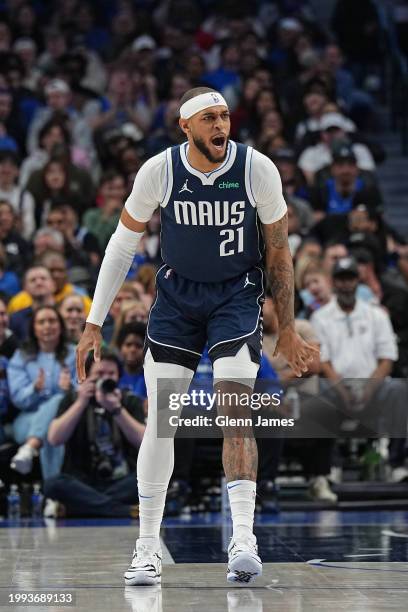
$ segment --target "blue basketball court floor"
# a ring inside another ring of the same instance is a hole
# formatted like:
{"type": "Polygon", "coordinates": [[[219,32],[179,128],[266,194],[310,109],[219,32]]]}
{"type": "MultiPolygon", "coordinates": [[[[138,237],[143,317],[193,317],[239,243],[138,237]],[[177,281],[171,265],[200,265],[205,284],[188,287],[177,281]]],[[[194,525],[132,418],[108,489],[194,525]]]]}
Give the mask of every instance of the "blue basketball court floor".
{"type": "Polygon", "coordinates": [[[182,519],[166,519],[162,533],[164,561],[161,587],[124,587],[122,575],[129,563],[138,529],[137,521],[117,520],[47,520],[36,523],[26,520],[13,524],[0,520],[0,610],[61,610],[61,596],[58,604],[21,606],[16,604],[17,596],[26,593],[72,595],[73,602],[67,609],[105,612],[173,612],[190,611],[267,612],[274,610],[282,612],[333,611],[365,612],[408,609],[408,511],[353,512],[321,511],[317,512],[282,512],[278,515],[258,515],[255,529],[264,566],[264,576],[249,587],[229,585],[225,580],[226,550],[231,532],[231,526],[217,513],[188,516],[182,519]]]}

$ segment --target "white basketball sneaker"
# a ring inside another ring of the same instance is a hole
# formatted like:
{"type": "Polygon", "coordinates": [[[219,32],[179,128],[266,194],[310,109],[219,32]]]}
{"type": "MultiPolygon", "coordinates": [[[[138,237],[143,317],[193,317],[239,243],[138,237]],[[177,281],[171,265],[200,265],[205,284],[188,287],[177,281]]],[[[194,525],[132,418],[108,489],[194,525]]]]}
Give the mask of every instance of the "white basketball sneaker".
{"type": "Polygon", "coordinates": [[[252,583],[257,577],[262,575],[262,562],[258,554],[258,550],[256,538],[253,534],[249,537],[244,539],[236,540],[232,539],[228,548],[228,559],[227,578],[228,582],[252,583]]]}
{"type": "Polygon", "coordinates": [[[126,585],[128,586],[161,584],[162,554],[160,549],[156,550],[144,544],[142,539],[139,538],[136,542],[136,547],[133,554],[132,563],[124,575],[126,585]]]}

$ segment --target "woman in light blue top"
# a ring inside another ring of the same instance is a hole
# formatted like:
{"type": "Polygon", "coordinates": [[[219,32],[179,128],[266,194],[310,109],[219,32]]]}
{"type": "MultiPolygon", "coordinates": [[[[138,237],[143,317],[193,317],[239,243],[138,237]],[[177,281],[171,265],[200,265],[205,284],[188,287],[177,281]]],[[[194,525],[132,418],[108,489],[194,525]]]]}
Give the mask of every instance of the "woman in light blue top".
{"type": "Polygon", "coordinates": [[[44,478],[56,472],[60,461],[51,450],[46,441],[49,424],[55,415],[59,403],[63,396],[75,382],[75,347],[67,343],[63,321],[57,310],[51,306],[42,306],[34,311],[26,344],[14,354],[8,365],[7,374],[11,400],[19,412],[13,424],[13,434],[17,443],[22,444],[11,462],[11,467],[21,473],[25,474],[31,471],[33,459],[39,453],[44,478]]]}

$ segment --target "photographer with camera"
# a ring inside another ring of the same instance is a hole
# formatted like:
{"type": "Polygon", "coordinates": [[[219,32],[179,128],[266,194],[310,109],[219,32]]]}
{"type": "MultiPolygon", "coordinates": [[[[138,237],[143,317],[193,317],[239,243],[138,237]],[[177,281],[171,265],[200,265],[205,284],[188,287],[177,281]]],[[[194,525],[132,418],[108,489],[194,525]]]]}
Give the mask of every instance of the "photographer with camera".
{"type": "Polygon", "coordinates": [[[65,458],[61,474],[45,481],[44,486],[45,496],[64,504],[67,516],[118,517],[137,517],[138,494],[135,468],[138,450],[145,430],[142,402],[136,395],[119,390],[118,385],[122,367],[117,355],[102,349],[100,361],[94,362],[92,353],[88,358],[86,364],[87,379],[78,387],[77,393],[68,392],[62,400],[56,417],[49,426],[48,441],[52,446],[65,445],[65,458]]]}

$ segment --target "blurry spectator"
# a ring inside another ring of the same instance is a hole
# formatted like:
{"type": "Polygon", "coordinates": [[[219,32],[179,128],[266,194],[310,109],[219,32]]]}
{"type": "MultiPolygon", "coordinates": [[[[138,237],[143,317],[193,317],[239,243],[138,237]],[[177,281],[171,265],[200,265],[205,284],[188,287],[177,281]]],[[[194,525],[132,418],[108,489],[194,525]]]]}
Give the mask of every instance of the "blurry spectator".
{"type": "MultiPolygon", "coordinates": [[[[358,419],[367,436],[384,436],[386,431],[391,437],[406,437],[407,429],[407,391],[405,383],[395,379],[389,379],[393,364],[398,358],[396,341],[388,315],[380,308],[363,302],[356,297],[358,281],[358,269],[356,261],[351,258],[343,258],[336,263],[332,271],[334,289],[336,298],[313,314],[311,321],[321,342],[322,373],[333,384],[341,405],[341,410],[350,418],[358,419]]],[[[393,466],[394,469],[403,465],[405,457],[397,457],[393,466]]]]}
{"type": "Polygon", "coordinates": [[[336,97],[339,104],[351,117],[356,123],[360,129],[365,129],[373,119],[373,111],[374,103],[372,97],[365,91],[361,89],[357,89],[354,78],[351,72],[345,68],[345,59],[339,46],[332,43],[327,45],[324,51],[324,59],[325,65],[334,79],[336,88],[336,97]]]}
{"type": "Polygon", "coordinates": [[[316,190],[312,197],[311,203],[318,219],[325,215],[332,215],[347,214],[352,208],[354,196],[358,193],[361,201],[370,201],[377,202],[377,208],[381,205],[381,195],[378,189],[373,183],[373,181],[368,181],[358,167],[356,155],[352,145],[347,142],[337,141],[332,144],[332,160],[329,177],[320,184],[316,186],[316,190]]]}
{"type": "Polygon", "coordinates": [[[303,277],[303,285],[304,289],[301,293],[302,300],[307,307],[307,319],[316,310],[329,303],[333,296],[331,278],[324,269],[312,263],[306,270],[303,277]]]}
{"type": "Polygon", "coordinates": [[[278,137],[284,137],[284,126],[282,117],[279,112],[271,110],[265,112],[262,118],[260,129],[256,144],[256,148],[268,155],[271,143],[278,137]]]}
{"type": "Polygon", "coordinates": [[[37,65],[41,71],[47,74],[51,74],[55,73],[58,63],[59,58],[65,53],[67,47],[64,33],[53,27],[46,29],[44,39],[45,49],[38,59],[37,65]]]}
{"type": "Polygon", "coordinates": [[[15,153],[24,153],[24,139],[22,122],[18,110],[13,104],[13,95],[11,91],[0,85],[0,149],[11,151],[15,153]]]}
{"type": "Polygon", "coordinates": [[[320,121],[325,111],[325,108],[329,100],[326,87],[320,81],[312,81],[307,87],[302,99],[304,109],[308,117],[297,124],[295,132],[295,141],[302,150],[305,146],[317,144],[320,137],[320,121]]]}
{"type": "Polygon", "coordinates": [[[33,310],[44,305],[54,305],[54,300],[55,284],[48,269],[41,265],[35,265],[28,268],[25,273],[23,279],[23,290],[11,299],[8,305],[8,311],[11,316],[10,324],[14,332],[20,339],[25,338],[26,326],[33,310]]]}
{"type": "Polygon", "coordinates": [[[292,203],[288,202],[287,206],[288,222],[288,239],[289,247],[292,257],[294,257],[298,248],[302,241],[300,218],[297,211],[295,207],[292,203]]]}
{"type": "Polygon", "coordinates": [[[8,201],[0,201],[0,240],[4,247],[8,258],[9,265],[15,273],[21,274],[23,270],[27,265],[30,258],[31,251],[30,246],[19,234],[16,227],[16,219],[13,207],[8,201]]]}
{"type": "Polygon", "coordinates": [[[232,86],[237,84],[239,79],[239,74],[240,52],[238,44],[228,41],[222,46],[220,57],[220,66],[215,70],[203,75],[203,79],[204,83],[218,91],[223,93],[227,86],[232,86]]]}
{"type": "Polygon", "coordinates": [[[14,296],[20,289],[20,283],[18,278],[16,274],[8,269],[7,256],[4,247],[0,241],[0,293],[5,295],[9,297],[14,296]]]}
{"type": "Polygon", "coordinates": [[[51,251],[47,251],[40,259],[41,262],[49,271],[55,284],[55,301],[57,305],[68,295],[75,294],[82,296],[86,312],[87,316],[88,315],[91,303],[91,299],[86,295],[86,291],[81,287],[68,283],[67,264],[65,257],[60,253],[51,251]]]}
{"type": "Polygon", "coordinates": [[[146,294],[143,293],[143,287],[140,288],[140,298],[136,299],[131,299],[121,302],[121,307],[119,313],[116,317],[114,322],[113,331],[111,338],[111,346],[117,346],[118,338],[123,326],[133,323],[147,324],[149,309],[151,304],[146,303],[146,294]]]}
{"type": "Polygon", "coordinates": [[[13,205],[15,214],[19,214],[21,191],[20,187],[17,185],[17,181],[19,174],[19,167],[17,155],[11,151],[0,151],[0,201],[6,201],[13,205]]]}
{"type": "Polygon", "coordinates": [[[49,424],[54,415],[51,409],[53,397],[64,394],[75,382],[75,348],[66,342],[63,320],[54,307],[43,305],[34,311],[27,341],[13,356],[8,365],[7,373],[11,400],[19,412],[13,423],[13,434],[16,441],[21,446],[11,462],[11,467],[23,474],[31,472],[33,460],[38,454],[39,449],[43,449],[40,458],[43,474],[46,475],[51,468],[51,459],[44,448],[49,424]]]}
{"type": "MultiPolygon", "coordinates": [[[[78,215],[70,205],[59,205],[54,207],[49,211],[46,221],[47,227],[59,232],[63,237],[63,248],[70,267],[75,266],[81,266],[88,267],[91,265],[97,265],[100,261],[100,252],[98,242],[94,235],[89,232],[86,228],[77,228],[78,215]],[[75,230],[79,233],[82,240],[82,244],[76,239],[75,230]]],[[[61,250],[48,244],[46,250],[61,250]]],[[[35,249],[36,255],[41,254],[35,249]]],[[[36,236],[43,230],[39,230],[36,236]]]]}
{"type": "MultiPolygon", "coordinates": [[[[11,358],[18,346],[18,342],[16,338],[11,329],[9,329],[9,319],[7,311],[7,304],[4,298],[0,296],[0,356],[8,359],[11,358]]],[[[1,375],[0,378],[1,381],[1,375]]]]}
{"type": "Polygon", "coordinates": [[[147,393],[144,379],[143,366],[143,350],[146,331],[146,327],[144,323],[131,322],[133,323],[125,323],[120,329],[115,343],[123,364],[123,372],[119,382],[120,389],[127,389],[141,398],[146,399],[147,393]]]}
{"type": "MultiPolygon", "coordinates": [[[[308,182],[312,185],[316,173],[321,169],[329,165],[332,161],[331,147],[336,140],[345,140],[348,132],[354,131],[354,127],[352,123],[342,115],[334,112],[330,112],[323,115],[320,121],[320,142],[313,146],[306,148],[301,154],[298,161],[299,168],[303,171],[308,182]]],[[[373,171],[375,168],[375,162],[369,150],[366,145],[359,143],[352,143],[352,148],[356,158],[358,168],[362,170],[373,171]]]]}
{"type": "Polygon", "coordinates": [[[76,345],[78,343],[84,328],[86,319],[86,315],[83,296],[72,294],[65,297],[59,304],[58,309],[64,321],[66,333],[68,341],[76,345]]]}
{"type": "MultiPolygon", "coordinates": [[[[283,191],[286,196],[291,196],[294,202],[298,199],[309,202],[309,188],[307,187],[305,179],[301,171],[297,166],[295,152],[289,148],[277,148],[270,157],[277,167],[281,176],[283,191]]],[[[302,226],[306,225],[309,229],[313,223],[313,216],[309,205],[307,218],[302,220],[302,226]]]]}
{"type": "Polygon", "coordinates": [[[92,354],[86,364],[87,380],[79,386],[77,394],[67,393],[60,404],[57,415],[49,427],[48,440],[54,446],[65,445],[65,458],[61,474],[45,482],[44,489],[46,496],[64,504],[68,516],[136,517],[138,499],[137,482],[135,472],[137,454],[144,432],[144,415],[141,400],[132,394],[117,389],[104,391],[100,382],[110,380],[118,385],[120,377],[120,363],[116,356],[102,349],[100,362],[94,362],[92,354]]]}
{"type": "Polygon", "coordinates": [[[64,253],[64,238],[62,232],[57,229],[49,227],[41,227],[32,238],[34,255],[36,259],[40,258],[45,253],[49,250],[64,253]]]}
{"type": "Polygon", "coordinates": [[[164,127],[158,130],[151,136],[147,138],[146,146],[148,158],[168,148],[181,143],[186,139],[180,128],[178,123],[179,117],[179,102],[175,100],[170,100],[166,106],[164,114],[164,127]]]}
{"type": "MultiPolygon", "coordinates": [[[[52,156],[56,146],[61,145],[68,147],[70,146],[70,133],[65,123],[62,119],[51,118],[43,126],[39,132],[38,143],[38,147],[23,161],[20,171],[19,182],[22,187],[25,187],[30,177],[34,171],[42,169],[52,156]]],[[[70,148],[71,157],[72,163],[79,167],[88,168],[90,159],[83,154],[82,150],[75,146],[70,148]]],[[[74,169],[70,168],[71,172],[74,169]]]]}
{"type": "Polygon", "coordinates": [[[119,317],[122,306],[125,302],[133,300],[139,300],[140,297],[138,291],[132,282],[126,281],[121,288],[114,299],[106,319],[102,328],[102,336],[106,343],[110,343],[111,342],[114,330],[114,326],[119,317]]]}
{"type": "Polygon", "coordinates": [[[83,224],[98,240],[101,251],[104,251],[111,236],[117,226],[124,201],[126,193],[126,186],[123,176],[115,171],[109,171],[101,178],[98,196],[100,207],[87,211],[83,217],[83,224]]]}
{"type": "Polygon", "coordinates": [[[135,106],[132,88],[132,79],[131,74],[125,66],[116,66],[109,75],[107,94],[97,102],[89,102],[84,110],[84,114],[93,131],[123,126],[126,123],[131,123],[139,128],[141,139],[145,130],[149,127],[149,123],[141,118],[135,106]]]}
{"type": "Polygon", "coordinates": [[[52,205],[62,202],[71,204],[80,214],[91,205],[94,194],[93,184],[90,176],[85,170],[75,167],[67,158],[68,150],[64,149],[59,156],[50,159],[41,170],[34,171],[29,177],[23,197],[22,210],[25,232],[28,233],[28,228],[37,228],[44,224],[47,215],[52,205]]]}
{"type": "Polygon", "coordinates": [[[27,149],[29,153],[33,153],[38,147],[38,142],[40,130],[45,124],[49,120],[56,117],[67,117],[73,144],[89,152],[92,151],[91,133],[86,122],[71,105],[71,91],[69,85],[64,81],[60,79],[53,79],[45,87],[46,106],[37,110],[31,123],[27,138],[27,149]]]}
{"type": "Polygon", "coordinates": [[[139,269],[136,275],[135,280],[141,283],[146,293],[151,296],[154,297],[156,293],[155,284],[155,279],[157,270],[154,265],[148,264],[143,264],[139,269]]]}

